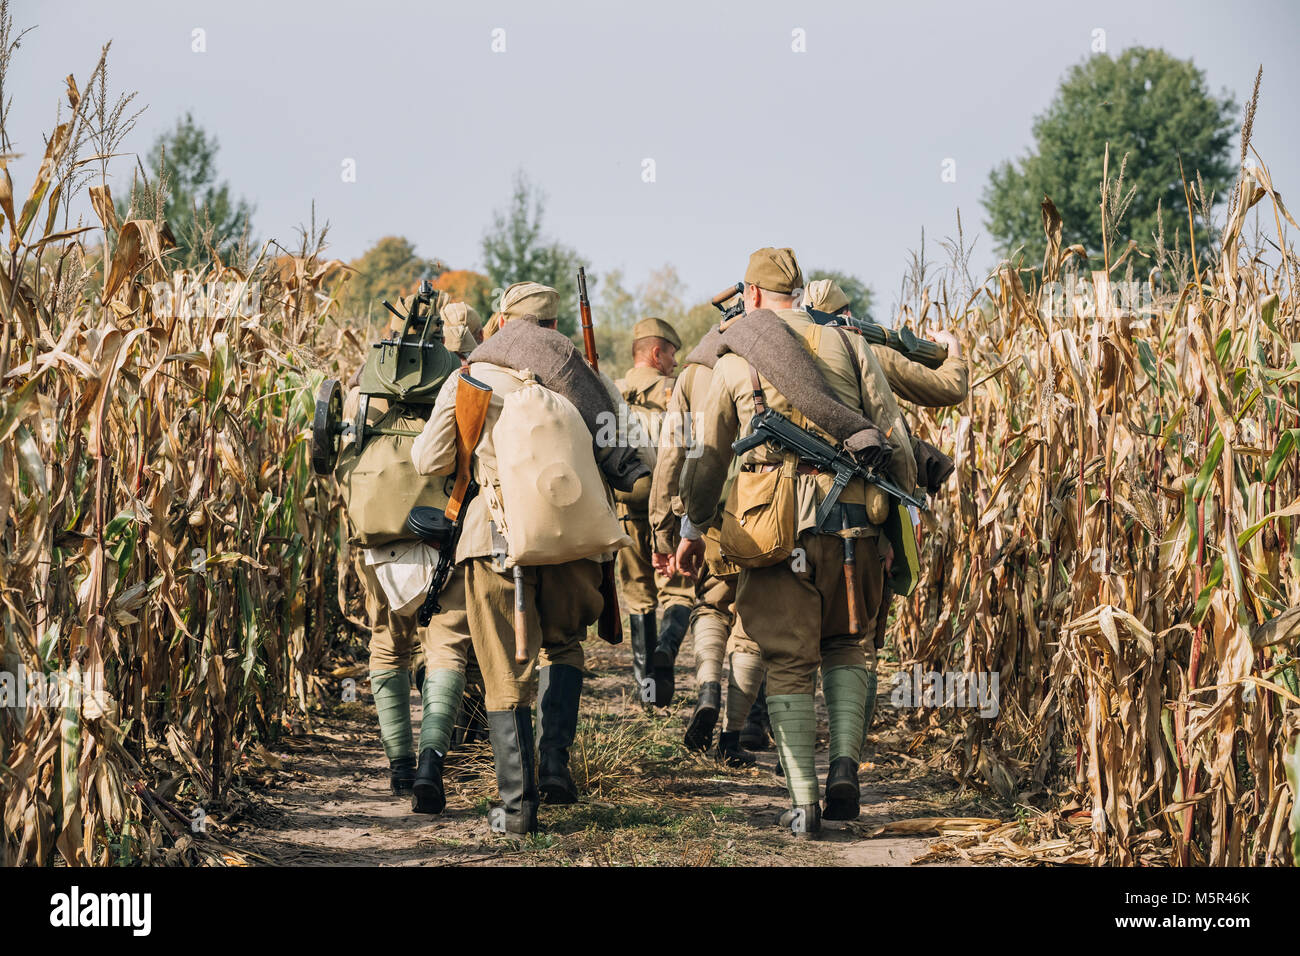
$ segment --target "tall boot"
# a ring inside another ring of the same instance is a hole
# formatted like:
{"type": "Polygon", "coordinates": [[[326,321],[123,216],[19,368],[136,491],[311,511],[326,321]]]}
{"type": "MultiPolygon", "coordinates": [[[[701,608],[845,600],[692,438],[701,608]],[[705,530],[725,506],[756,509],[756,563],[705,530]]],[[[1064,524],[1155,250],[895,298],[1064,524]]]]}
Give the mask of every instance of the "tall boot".
{"type": "Polygon", "coordinates": [[[494,808],[489,815],[491,829],[497,833],[521,835],[536,833],[539,798],[534,773],[534,740],[531,708],[517,706],[505,711],[488,712],[487,716],[494,758],[499,794],[504,806],[494,808]]]}
{"type": "Polygon", "coordinates": [[[788,826],[796,837],[814,840],[820,832],[821,817],[814,754],[816,720],[813,695],[809,694],[789,695],[768,695],[768,706],[777,752],[786,771],[785,778],[792,807],[781,819],[782,826],[788,826]]]}
{"type": "Polygon", "coordinates": [[[577,802],[579,794],[569,768],[570,751],[576,735],[583,676],[581,669],[569,665],[553,664],[539,669],[538,698],[538,725],[540,730],[538,764],[538,787],[542,800],[549,804],[571,804],[577,802]]]}
{"type": "Polygon", "coordinates": [[[697,706],[685,734],[685,744],[688,750],[700,752],[706,751],[711,744],[721,705],[721,687],[719,682],[709,682],[700,685],[697,706]]]}
{"type": "Polygon", "coordinates": [[[421,688],[423,707],[420,736],[420,753],[412,790],[412,811],[417,813],[438,814],[446,807],[445,792],[442,774],[445,755],[450,746],[453,725],[463,694],[465,678],[458,670],[440,669],[427,673],[421,688]]]}
{"type": "Polygon", "coordinates": [[[640,614],[634,613],[629,615],[633,669],[636,698],[648,707],[654,703],[654,684],[646,684],[651,659],[655,653],[657,642],[655,611],[640,614]]]}
{"type": "Polygon", "coordinates": [[[656,646],[651,659],[655,688],[655,707],[669,707],[675,692],[675,661],[689,624],[690,608],[684,605],[672,605],[663,611],[663,621],[658,634],[656,646]]]}
{"type": "Polygon", "coordinates": [[[390,786],[393,793],[400,796],[410,794],[416,767],[410,708],[411,675],[408,669],[372,670],[370,679],[379,725],[381,740],[390,765],[390,786]]]}
{"type": "Polygon", "coordinates": [[[759,689],[740,732],[740,741],[743,746],[751,750],[771,750],[770,730],[764,681],[759,689]]]}
{"type": "Polygon", "coordinates": [[[725,731],[719,735],[719,739],[715,754],[716,759],[728,766],[742,768],[754,765],[757,760],[756,755],[745,749],[739,744],[739,731],[725,731]]]}

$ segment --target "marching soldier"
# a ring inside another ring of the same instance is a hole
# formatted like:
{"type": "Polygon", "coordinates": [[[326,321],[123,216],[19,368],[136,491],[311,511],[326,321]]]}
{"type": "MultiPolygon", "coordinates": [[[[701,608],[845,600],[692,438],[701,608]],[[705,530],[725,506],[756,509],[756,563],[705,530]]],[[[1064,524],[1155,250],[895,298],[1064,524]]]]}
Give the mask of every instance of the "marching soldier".
{"type": "MultiPolygon", "coordinates": [[[[648,509],[651,481],[647,476],[630,493],[616,495],[618,515],[633,544],[623,549],[618,555],[618,574],[620,589],[629,614],[634,680],[643,700],[648,678],[653,678],[651,701],[657,707],[668,707],[675,691],[675,661],[691,618],[691,608],[695,601],[694,587],[679,575],[670,577],[657,573],[652,563],[652,547],[648,509]],[[656,630],[656,610],[662,615],[662,622],[656,630]]],[[[673,373],[681,340],[673,326],[660,318],[647,317],[633,327],[633,366],[615,385],[643,428],[650,451],[657,447],[659,423],[667,409],[674,386],[673,373]]]]}
{"type": "MultiPolygon", "coordinates": [[[[388,529],[376,546],[362,547],[355,526],[352,544],[360,547],[361,557],[357,564],[371,629],[369,671],[382,742],[390,764],[390,786],[395,795],[411,797],[413,812],[437,814],[445,807],[441,765],[463,700],[471,643],[464,610],[463,580],[452,580],[443,603],[444,611],[420,629],[413,604],[394,609],[388,593],[392,587],[418,596],[423,566],[408,561],[415,538],[402,530],[407,503],[396,487],[410,478],[409,456],[415,430],[423,426],[432,406],[371,397],[367,406],[367,426],[410,434],[372,434],[358,453],[353,443],[340,454],[336,475],[347,488],[350,517],[367,525],[363,530],[388,529]],[[410,699],[414,658],[422,649],[424,678],[419,682],[423,708],[417,748],[411,720],[410,699]]],[[[344,417],[353,419],[361,401],[360,385],[349,390],[344,417]]],[[[399,301],[404,312],[412,306],[410,298],[399,301]]]]}
{"type": "MultiPolygon", "coordinates": [[[[761,444],[744,454],[726,510],[749,521],[745,533],[772,535],[769,552],[790,558],[763,565],[758,556],[740,572],[735,605],[747,633],[760,648],[767,671],[767,707],[792,806],[780,820],[798,836],[814,837],[820,832],[822,812],[814,759],[816,673],[820,666],[832,733],[826,792],[827,818],[856,816],[859,792],[857,775],[869,680],[862,637],[851,628],[852,607],[863,607],[859,631],[873,632],[877,609],[862,584],[880,573],[881,505],[871,500],[863,480],[851,479],[819,527],[816,512],[831,488],[832,477],[798,461],[798,457],[761,444]],[[850,544],[856,554],[855,573],[845,575],[850,544]]],[[[704,554],[703,531],[716,523],[719,498],[733,458],[731,444],[750,430],[750,420],[762,409],[772,409],[824,439],[833,440],[828,430],[808,418],[822,389],[830,389],[833,408],[817,405],[828,421],[867,421],[852,435],[854,455],[867,466],[882,470],[902,489],[915,488],[916,465],[901,416],[877,358],[860,338],[819,327],[806,312],[793,307],[804,280],[792,249],[764,248],[752,254],[744,279],[745,314],[730,323],[737,330],[759,327],[779,334],[736,340],[736,347],[718,358],[701,419],[699,455],[687,460],[680,482],[686,516],[676,562],[681,569],[694,570],[704,554]],[[800,382],[790,377],[811,358],[818,382],[800,382]]]]}
{"type": "MultiPolygon", "coordinates": [[[[957,338],[945,329],[932,333],[932,339],[948,347],[948,356],[939,368],[933,369],[912,361],[886,345],[875,344],[871,347],[896,398],[924,407],[949,407],[963,402],[968,392],[968,371],[957,338]]],[[[864,728],[864,737],[874,715],[877,689],[877,654],[884,642],[892,593],[882,565],[880,577],[865,582],[865,586],[873,595],[878,589],[880,606],[873,634],[865,635],[864,646],[868,670],[868,694],[864,728]]],[[[804,301],[806,307],[845,320],[854,319],[849,298],[832,279],[811,281],[805,290],[804,301]]],[[[913,450],[917,461],[918,483],[934,493],[938,491],[943,464],[935,461],[934,449],[921,442],[914,442],[913,450]]],[[[853,331],[852,323],[846,323],[846,330],[853,331]]]]}
{"type": "MultiPolygon", "coordinates": [[[[412,458],[419,474],[448,474],[470,464],[481,491],[466,506],[456,559],[463,568],[469,629],[484,678],[490,738],[495,760],[498,788],[504,807],[494,813],[493,829],[508,834],[535,833],[539,801],[570,804],[579,797],[569,769],[569,752],[576,734],[584,659],[581,641],[602,610],[600,553],[561,563],[514,567],[514,576],[503,566],[506,549],[495,509],[501,500],[500,452],[492,437],[509,394],[522,386],[520,368],[475,360],[463,372],[491,393],[469,463],[458,461],[457,392],[460,376],[452,376],[440,393],[431,418],[413,447],[412,458]],[[539,755],[534,767],[534,732],[531,706],[535,693],[538,699],[539,755]],[[523,663],[517,656],[521,639],[525,642],[523,663]]],[[[527,323],[553,330],[558,316],[558,292],[534,282],[520,282],[507,289],[491,326],[495,334],[481,348],[499,347],[510,323],[527,323]]],[[[572,351],[572,343],[555,334],[554,338],[572,351]]],[[[630,477],[649,471],[643,464],[630,477]]]]}
{"type": "MultiPolygon", "coordinates": [[[[706,535],[705,566],[695,587],[696,604],[690,616],[696,663],[697,706],[684,736],[688,750],[708,750],[721,708],[721,681],[724,658],[729,656],[730,664],[725,728],[719,738],[716,757],[731,766],[753,765],[757,758],[739,744],[740,731],[764,675],[759,647],[747,638],[733,610],[738,569],[721,559],[716,533],[706,535]]],[[[672,575],[672,562],[678,546],[681,511],[679,480],[682,464],[691,453],[693,410],[701,409],[708,394],[720,332],[712,329],[684,360],[682,371],[673,387],[661,436],[649,502],[649,520],[654,552],[653,563],[657,577],[664,579],[672,575]]]]}

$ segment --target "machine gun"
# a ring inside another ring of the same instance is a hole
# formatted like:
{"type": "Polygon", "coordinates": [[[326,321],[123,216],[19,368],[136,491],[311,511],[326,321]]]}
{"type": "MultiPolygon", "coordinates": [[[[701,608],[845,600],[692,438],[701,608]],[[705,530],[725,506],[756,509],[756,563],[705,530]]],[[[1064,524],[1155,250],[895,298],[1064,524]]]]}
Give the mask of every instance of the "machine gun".
{"type": "Polygon", "coordinates": [[[830,443],[808,430],[797,425],[786,416],[768,408],[752,417],[750,434],[732,444],[735,455],[741,455],[761,444],[771,443],[783,451],[795,453],[801,461],[834,475],[833,485],[815,514],[817,530],[833,533],[837,530],[824,528],[826,521],[848,482],[855,477],[859,477],[897,499],[922,511],[928,510],[928,502],[905,491],[876,470],[865,467],[849,452],[830,443]]]}
{"type": "Polygon", "coordinates": [[[382,304],[403,322],[400,334],[374,343],[360,375],[360,399],[355,419],[344,422],[342,388],[338,379],[325,379],[318,390],[312,429],[311,459],[313,470],[320,475],[330,474],[336,465],[343,439],[350,435],[359,453],[370,435],[381,434],[414,437],[417,433],[399,429],[379,428],[366,424],[370,398],[376,396],[396,402],[418,405],[432,405],[443,382],[461,363],[442,343],[441,320],[436,311],[438,293],[428,279],[422,281],[404,316],[386,300],[382,304]]]}

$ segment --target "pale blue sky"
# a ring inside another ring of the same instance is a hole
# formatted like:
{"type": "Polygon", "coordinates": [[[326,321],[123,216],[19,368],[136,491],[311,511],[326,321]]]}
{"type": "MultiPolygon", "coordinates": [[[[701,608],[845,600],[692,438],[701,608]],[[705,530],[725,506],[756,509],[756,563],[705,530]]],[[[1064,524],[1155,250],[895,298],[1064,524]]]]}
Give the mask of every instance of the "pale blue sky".
{"type": "MultiPolygon", "coordinates": [[[[332,254],[350,259],[386,233],[407,235],[423,254],[457,267],[479,267],[481,236],[520,167],[548,192],[547,231],[589,257],[597,274],[621,267],[632,284],[663,263],[673,263],[695,297],[703,298],[741,275],[749,251],[761,245],[793,245],[806,268],[829,267],[859,274],[891,303],[923,226],[936,256],[960,206],[968,234],[982,228],[981,194],[992,166],[1029,148],[1032,117],[1048,104],[1065,69],[1090,54],[1094,28],[1104,29],[1110,52],[1137,44],[1162,47],[1204,68],[1211,88],[1245,100],[1260,62],[1265,71],[1254,141],[1285,196],[1300,191],[1300,138],[1295,119],[1300,93],[1300,4],[1283,2],[910,3],[862,4],[816,2],[478,3],[315,2],[15,0],[17,26],[39,25],[19,50],[12,75],[11,137],[24,158],[11,165],[16,192],[24,196],[69,71],[84,78],[104,41],[112,39],[110,82],[150,105],[128,147],[142,152],[187,109],[220,138],[219,173],[257,205],[256,232],[288,243],[316,200],[318,216],[331,221],[332,254]],[[807,53],[791,51],[794,29],[805,30],[807,53]],[[195,28],[206,30],[206,53],[191,51],[195,28]],[[957,182],[942,182],[943,162],[955,159],[957,182]],[[344,160],[356,161],[356,182],[341,181],[344,160]],[[656,182],[641,181],[646,158],[655,160],[656,182]],[[505,53],[491,51],[496,28],[505,30],[505,53]]],[[[991,243],[983,236],[975,250],[978,267],[992,265],[991,243]]],[[[116,191],[129,187],[130,160],[117,164],[116,191]]]]}

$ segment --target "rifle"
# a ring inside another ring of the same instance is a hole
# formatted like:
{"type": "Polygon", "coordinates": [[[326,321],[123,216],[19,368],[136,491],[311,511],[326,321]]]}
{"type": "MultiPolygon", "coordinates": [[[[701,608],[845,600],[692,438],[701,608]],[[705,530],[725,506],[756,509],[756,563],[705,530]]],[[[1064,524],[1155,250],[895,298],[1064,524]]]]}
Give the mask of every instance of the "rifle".
{"type": "Polygon", "coordinates": [[[588,297],[585,274],[585,267],[580,266],[577,275],[581,323],[585,351],[587,360],[593,370],[598,370],[598,355],[596,347],[590,303],[588,297]]]}
{"type": "Polygon", "coordinates": [[[795,453],[801,461],[834,475],[834,484],[815,513],[817,531],[825,531],[825,522],[851,478],[859,477],[898,499],[923,511],[928,509],[927,501],[908,493],[875,470],[865,467],[848,452],[831,444],[772,409],[768,408],[754,415],[751,421],[751,434],[733,443],[733,453],[740,455],[761,444],[769,442],[786,451],[795,453]]]}
{"type": "Polygon", "coordinates": [[[482,433],[492,393],[491,387],[475,379],[463,368],[458,379],[455,401],[457,468],[452,491],[445,511],[422,507],[413,509],[407,518],[407,527],[423,541],[438,550],[438,560],[427,594],[418,611],[418,619],[421,626],[426,626],[434,615],[441,612],[439,597],[454,569],[456,548],[463,526],[463,511],[480,489],[472,477],[472,456],[482,433]]]}
{"type": "Polygon", "coordinates": [[[744,311],[744,303],[743,298],[744,282],[738,282],[733,286],[729,286],[711,299],[711,304],[723,314],[719,322],[725,322],[740,314],[744,311]],[[723,303],[737,295],[743,296],[729,308],[724,307],[723,303]]]}
{"type": "MultiPolygon", "coordinates": [[[[615,561],[612,559],[601,564],[601,578],[600,591],[603,603],[597,627],[598,636],[613,646],[623,641],[623,630],[615,574],[615,561]]],[[[586,359],[593,370],[598,372],[598,360],[591,309],[586,284],[585,267],[579,267],[577,276],[581,322],[586,359]]]]}
{"type": "Polygon", "coordinates": [[[912,361],[932,369],[938,369],[948,358],[948,348],[939,343],[917,337],[909,328],[889,329],[869,320],[828,313],[813,309],[806,309],[817,325],[840,326],[858,331],[869,344],[889,346],[912,361]]]}

